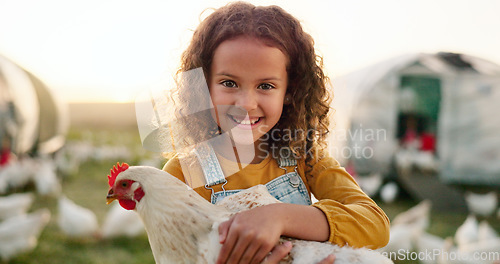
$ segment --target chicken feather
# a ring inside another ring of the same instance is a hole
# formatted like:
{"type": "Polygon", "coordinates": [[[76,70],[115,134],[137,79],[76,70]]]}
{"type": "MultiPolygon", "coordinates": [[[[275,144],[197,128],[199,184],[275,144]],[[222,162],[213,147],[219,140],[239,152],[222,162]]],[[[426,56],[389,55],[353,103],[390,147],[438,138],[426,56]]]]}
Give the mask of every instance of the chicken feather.
{"type": "Polygon", "coordinates": [[[31,213],[18,215],[7,219],[0,223],[0,256],[2,260],[6,261],[19,254],[25,252],[32,250],[37,246],[39,237],[42,231],[48,223],[51,215],[49,209],[43,208],[31,213]]]}
{"type": "MultiPolygon", "coordinates": [[[[156,263],[214,263],[222,246],[218,240],[218,225],[239,211],[249,209],[267,204],[279,202],[269,194],[264,186],[256,186],[226,198],[217,205],[211,204],[182,182],[168,173],[152,167],[142,166],[132,166],[118,174],[109,191],[107,198],[109,204],[113,199],[134,201],[135,208],[144,223],[150,244],[156,263]]],[[[289,257],[281,263],[316,263],[332,253],[336,255],[336,264],[348,263],[352,264],[361,263],[392,263],[392,261],[379,253],[365,248],[355,249],[347,246],[341,247],[332,244],[284,238],[291,241],[293,245],[289,257]]]]}

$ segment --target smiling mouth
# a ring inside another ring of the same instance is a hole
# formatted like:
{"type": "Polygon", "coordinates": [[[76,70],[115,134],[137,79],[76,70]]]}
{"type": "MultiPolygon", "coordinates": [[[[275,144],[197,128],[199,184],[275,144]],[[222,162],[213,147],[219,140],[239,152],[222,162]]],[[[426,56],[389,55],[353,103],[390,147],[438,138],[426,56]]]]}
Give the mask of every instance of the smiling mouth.
{"type": "Polygon", "coordinates": [[[252,118],[248,119],[245,117],[242,118],[233,116],[232,115],[228,115],[232,121],[233,120],[235,123],[243,125],[254,125],[258,123],[261,119],[261,117],[256,118],[252,118]]]}

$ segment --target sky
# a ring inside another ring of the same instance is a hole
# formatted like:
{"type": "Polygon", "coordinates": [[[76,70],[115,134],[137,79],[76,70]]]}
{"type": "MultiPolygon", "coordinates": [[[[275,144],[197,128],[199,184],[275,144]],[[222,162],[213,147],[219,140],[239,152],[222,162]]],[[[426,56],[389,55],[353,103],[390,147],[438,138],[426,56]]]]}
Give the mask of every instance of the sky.
{"type": "MultiPolygon", "coordinates": [[[[0,54],[9,58],[33,73],[48,85],[53,92],[66,102],[122,102],[133,101],[140,92],[165,80],[170,80],[178,65],[181,52],[185,49],[192,33],[209,8],[217,8],[229,2],[216,0],[187,0],[175,2],[155,0],[136,1],[128,0],[0,0],[0,54]]],[[[277,4],[302,21],[305,30],[315,39],[317,52],[323,57],[327,74],[334,78],[390,58],[408,53],[449,51],[474,55],[500,64],[500,0],[386,0],[280,1],[248,1],[257,5],[277,4]]]]}

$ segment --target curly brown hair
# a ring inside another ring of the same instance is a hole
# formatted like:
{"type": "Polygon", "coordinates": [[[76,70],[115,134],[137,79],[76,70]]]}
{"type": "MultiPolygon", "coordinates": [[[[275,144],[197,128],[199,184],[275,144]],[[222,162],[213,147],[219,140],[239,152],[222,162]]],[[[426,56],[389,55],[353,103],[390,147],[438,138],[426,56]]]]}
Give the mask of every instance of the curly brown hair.
{"type": "Polygon", "coordinates": [[[268,45],[278,48],[289,58],[287,67],[288,81],[287,93],[292,100],[290,104],[285,104],[279,121],[271,131],[272,135],[268,143],[278,149],[289,146],[295,157],[305,157],[308,162],[315,158],[319,158],[324,155],[325,143],[329,124],[328,117],[330,97],[326,88],[328,77],[324,75],[322,58],[316,54],[314,47],[314,41],[310,35],[303,31],[301,24],[297,19],[278,6],[256,6],[243,2],[235,2],[217,9],[203,20],[195,31],[189,46],[182,55],[180,68],[177,74],[201,67],[207,77],[209,74],[214,53],[217,47],[223,42],[243,35],[253,37],[263,41],[268,45]]]}

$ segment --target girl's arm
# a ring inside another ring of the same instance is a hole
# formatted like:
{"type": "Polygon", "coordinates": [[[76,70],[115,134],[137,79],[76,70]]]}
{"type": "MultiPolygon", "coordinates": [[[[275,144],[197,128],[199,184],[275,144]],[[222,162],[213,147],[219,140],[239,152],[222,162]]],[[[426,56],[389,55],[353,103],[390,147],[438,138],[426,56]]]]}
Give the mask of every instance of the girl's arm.
{"type": "Polygon", "coordinates": [[[223,243],[217,263],[260,263],[275,246],[282,235],[306,240],[325,241],[329,238],[329,225],[326,217],[322,211],[315,207],[302,205],[280,203],[263,206],[239,213],[219,226],[220,242],[223,243]]]}
{"type": "Polygon", "coordinates": [[[259,263],[277,243],[280,235],[304,239],[322,241],[328,240],[333,243],[342,246],[347,244],[353,247],[365,247],[373,249],[383,247],[389,241],[389,220],[381,208],[363,192],[352,177],[332,158],[325,158],[318,162],[307,176],[307,182],[311,190],[320,201],[311,206],[287,204],[272,204],[239,213],[219,227],[220,240],[223,245],[217,263],[244,263],[259,263]]]}
{"type": "Polygon", "coordinates": [[[366,247],[372,249],[380,248],[386,245],[389,239],[389,230],[390,226],[388,218],[381,208],[369,197],[363,192],[356,182],[339,164],[334,158],[326,157],[313,166],[311,173],[307,174],[307,182],[312,192],[319,201],[312,206],[322,210],[328,219],[330,234],[328,240],[332,243],[342,246],[347,244],[353,247],[366,247]]]}

